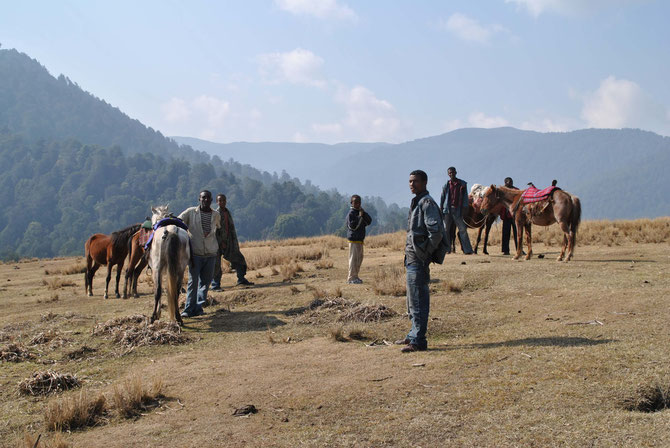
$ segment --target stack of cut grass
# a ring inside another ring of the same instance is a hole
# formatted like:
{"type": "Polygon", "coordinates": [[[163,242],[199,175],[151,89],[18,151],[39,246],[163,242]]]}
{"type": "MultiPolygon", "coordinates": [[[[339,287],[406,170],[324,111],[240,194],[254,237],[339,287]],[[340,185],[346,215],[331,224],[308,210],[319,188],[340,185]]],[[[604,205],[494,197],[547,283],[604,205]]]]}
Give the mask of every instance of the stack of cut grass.
{"type": "Polygon", "coordinates": [[[356,301],[340,297],[325,297],[323,298],[315,298],[310,304],[304,314],[297,318],[298,323],[318,324],[330,321],[345,322],[360,322],[364,323],[377,322],[393,317],[397,315],[395,311],[381,304],[362,304],[356,301]]]}
{"type": "Polygon", "coordinates": [[[144,316],[139,314],[113,319],[102,324],[98,324],[93,331],[93,334],[109,338],[129,348],[150,345],[165,345],[163,344],[175,345],[187,342],[191,339],[182,333],[179,325],[175,322],[171,322],[159,321],[149,324],[144,316]]]}
{"type": "Polygon", "coordinates": [[[19,362],[35,358],[35,355],[16,343],[11,343],[5,347],[0,350],[0,359],[4,362],[19,362]]]}
{"type": "Polygon", "coordinates": [[[19,390],[21,394],[34,396],[52,394],[78,387],[82,384],[74,375],[68,374],[61,374],[48,369],[47,371],[37,372],[33,373],[32,377],[24,379],[19,384],[19,390]]]}

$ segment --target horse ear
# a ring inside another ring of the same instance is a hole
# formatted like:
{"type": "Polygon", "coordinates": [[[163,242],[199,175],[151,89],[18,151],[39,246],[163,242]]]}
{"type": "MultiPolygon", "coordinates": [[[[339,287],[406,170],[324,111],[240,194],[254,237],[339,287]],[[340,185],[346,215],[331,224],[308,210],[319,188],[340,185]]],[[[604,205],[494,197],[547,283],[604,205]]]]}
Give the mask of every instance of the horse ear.
{"type": "Polygon", "coordinates": [[[152,206],[151,208],[152,212],[152,214],[156,214],[159,212],[156,210],[157,209],[152,206]]]}
{"type": "Polygon", "coordinates": [[[496,186],[493,184],[492,183],[490,187],[491,191],[495,191],[496,190],[496,186]]]}

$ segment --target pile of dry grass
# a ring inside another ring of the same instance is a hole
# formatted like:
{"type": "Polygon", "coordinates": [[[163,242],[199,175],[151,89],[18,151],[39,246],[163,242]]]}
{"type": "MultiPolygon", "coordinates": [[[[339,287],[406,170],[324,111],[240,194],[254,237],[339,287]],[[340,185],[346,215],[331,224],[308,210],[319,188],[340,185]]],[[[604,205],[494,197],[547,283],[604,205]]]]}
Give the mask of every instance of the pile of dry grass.
{"type": "Polygon", "coordinates": [[[310,304],[305,312],[296,318],[297,323],[314,324],[320,324],[333,321],[340,322],[359,322],[363,323],[378,322],[395,316],[398,314],[391,309],[381,304],[360,304],[359,302],[340,297],[326,297],[322,298],[315,298],[310,304]]]}
{"type": "Polygon", "coordinates": [[[378,295],[383,295],[400,297],[406,295],[406,278],[404,270],[401,266],[379,267],[374,272],[372,285],[374,292],[378,295]]]}
{"type": "Polygon", "coordinates": [[[102,324],[98,324],[93,330],[93,334],[113,339],[116,342],[130,348],[135,347],[151,345],[162,345],[166,344],[173,345],[181,344],[189,341],[191,339],[180,331],[182,330],[176,322],[157,321],[150,325],[144,315],[133,315],[120,318],[113,319],[102,324]]]}
{"type": "Polygon", "coordinates": [[[122,418],[130,418],[135,417],[148,410],[158,407],[160,403],[159,399],[164,397],[163,392],[163,384],[162,380],[158,378],[154,380],[152,386],[148,388],[144,386],[140,377],[136,376],[125,381],[122,386],[115,386],[112,395],[112,403],[113,407],[122,418]]]}
{"type": "Polygon", "coordinates": [[[41,332],[36,335],[30,340],[29,345],[42,345],[50,342],[56,339],[61,339],[57,331],[52,329],[45,332],[41,332]]]}
{"type": "Polygon", "coordinates": [[[64,358],[71,360],[79,360],[87,357],[89,354],[97,352],[97,349],[89,347],[85,345],[69,352],[64,355],[64,358]]]}
{"type": "Polygon", "coordinates": [[[622,407],[627,410],[631,411],[644,412],[648,413],[660,411],[670,408],[670,384],[663,384],[657,383],[649,385],[643,385],[639,386],[634,394],[623,399],[622,402],[622,407]]]}
{"type": "Polygon", "coordinates": [[[90,397],[87,392],[82,390],[79,394],[63,399],[52,402],[47,407],[44,415],[46,428],[53,431],[69,431],[89,426],[94,426],[98,424],[107,411],[107,402],[104,394],[99,394],[94,397],[90,397]]]}
{"type": "Polygon", "coordinates": [[[10,343],[10,344],[0,350],[0,360],[3,362],[21,362],[27,360],[34,359],[36,356],[32,353],[18,344],[14,343],[10,343]]]}
{"type": "Polygon", "coordinates": [[[75,388],[80,387],[81,383],[73,374],[62,374],[49,370],[35,373],[32,376],[21,381],[18,386],[21,394],[34,396],[54,394],[63,391],[75,388]]]}

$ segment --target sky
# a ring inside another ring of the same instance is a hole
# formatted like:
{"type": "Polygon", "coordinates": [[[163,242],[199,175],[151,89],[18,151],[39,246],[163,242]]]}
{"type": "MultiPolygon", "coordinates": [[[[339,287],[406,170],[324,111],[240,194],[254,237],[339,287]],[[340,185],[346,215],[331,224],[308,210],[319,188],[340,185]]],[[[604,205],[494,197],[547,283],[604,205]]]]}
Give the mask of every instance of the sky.
{"type": "Polygon", "coordinates": [[[0,0],[0,43],[3,48],[14,48],[38,60],[53,76],[64,74],[79,86],[167,136],[190,136],[223,143],[236,141],[353,142],[400,142],[441,134],[458,128],[507,126],[544,132],[559,132],[587,128],[639,128],[670,136],[670,2],[659,0],[489,0],[474,1],[326,0],[171,1],[0,0]]]}

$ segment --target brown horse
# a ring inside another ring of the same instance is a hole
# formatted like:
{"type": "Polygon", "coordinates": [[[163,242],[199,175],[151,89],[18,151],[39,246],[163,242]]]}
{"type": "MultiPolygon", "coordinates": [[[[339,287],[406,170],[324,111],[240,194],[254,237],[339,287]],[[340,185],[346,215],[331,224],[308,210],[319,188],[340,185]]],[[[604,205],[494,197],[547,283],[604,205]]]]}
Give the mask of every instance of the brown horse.
{"type": "MultiPolygon", "coordinates": [[[[478,229],[478,234],[476,243],[473,249],[475,254],[478,252],[478,246],[481,240],[482,231],[485,231],[483,253],[488,255],[487,246],[491,227],[498,217],[505,205],[501,204],[485,216],[481,211],[480,207],[481,203],[479,199],[479,191],[473,190],[468,197],[469,201],[468,207],[463,216],[463,220],[467,226],[472,229],[478,229]]],[[[452,246],[451,251],[455,254],[456,226],[452,225],[450,230],[452,246]]]]}
{"type": "Polygon", "coordinates": [[[128,265],[125,272],[124,294],[122,298],[126,299],[131,295],[136,298],[140,297],[137,291],[138,279],[142,271],[147,265],[147,260],[145,255],[144,244],[146,241],[147,233],[151,234],[151,230],[147,230],[141,228],[128,240],[128,265]]]}
{"type": "Polygon", "coordinates": [[[563,245],[557,261],[562,261],[564,257],[566,262],[572,258],[576,240],[576,235],[581,218],[581,204],[578,197],[560,189],[555,189],[548,198],[539,202],[524,205],[521,203],[524,190],[518,190],[491,185],[485,193],[481,208],[484,214],[492,210],[501,203],[505,205],[513,216],[518,230],[517,239],[517,252],[514,259],[519,259],[522,254],[523,229],[525,228],[527,234],[526,239],[528,250],[525,260],[531,259],[532,251],[531,224],[547,226],[557,222],[564,234],[563,245]]]}
{"type": "Polygon", "coordinates": [[[95,273],[101,265],[107,265],[107,271],[106,284],[104,298],[108,299],[108,288],[111,277],[112,267],[117,264],[116,286],[115,293],[117,298],[120,298],[119,289],[119,284],[122,267],[128,252],[128,241],[132,236],[140,228],[140,224],[134,224],[124,229],[114,232],[110,235],[100,234],[94,234],[85,243],[86,270],[85,275],[85,289],[90,297],[93,295],[92,288],[92,283],[95,273]]]}

